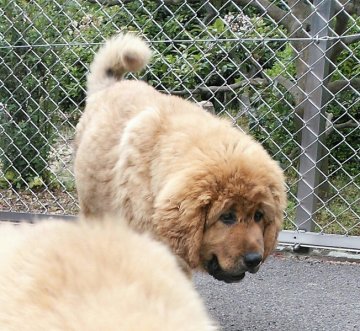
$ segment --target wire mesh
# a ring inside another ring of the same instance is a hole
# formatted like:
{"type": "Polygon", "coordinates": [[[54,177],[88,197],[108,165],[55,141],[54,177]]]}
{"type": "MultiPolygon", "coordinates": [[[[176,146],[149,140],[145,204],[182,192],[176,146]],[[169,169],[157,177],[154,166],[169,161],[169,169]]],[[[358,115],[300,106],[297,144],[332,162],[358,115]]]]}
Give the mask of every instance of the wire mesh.
{"type": "Polygon", "coordinates": [[[128,30],[140,32],[149,42],[154,52],[153,60],[145,72],[132,78],[145,79],[156,88],[166,93],[172,93],[197,102],[205,102],[217,116],[229,118],[235,126],[255,136],[283,167],[287,176],[289,203],[286,213],[285,229],[314,231],[326,234],[360,235],[359,178],[359,143],[360,4],[356,1],[336,0],[236,0],[180,1],[176,0],[148,1],[87,0],[81,1],[1,0],[0,13],[0,198],[0,211],[60,214],[77,214],[78,208],[72,168],[72,143],[74,128],[84,106],[86,73],[94,53],[106,38],[120,31],[128,30]],[[316,115],[321,125],[313,132],[312,124],[316,115]],[[302,206],[307,198],[313,199],[314,207],[302,206]],[[308,146],[304,143],[311,134],[317,136],[308,146]],[[316,156],[306,152],[316,145],[318,151],[316,156]],[[317,175],[311,183],[306,179],[310,173],[317,175]],[[305,157],[309,160],[307,168],[302,166],[305,157]],[[316,109],[314,116],[308,113],[309,108],[316,109]],[[308,214],[302,218],[300,207],[308,214]],[[320,90],[321,98],[314,98],[320,90]],[[323,13],[328,9],[328,17],[323,13]]]}

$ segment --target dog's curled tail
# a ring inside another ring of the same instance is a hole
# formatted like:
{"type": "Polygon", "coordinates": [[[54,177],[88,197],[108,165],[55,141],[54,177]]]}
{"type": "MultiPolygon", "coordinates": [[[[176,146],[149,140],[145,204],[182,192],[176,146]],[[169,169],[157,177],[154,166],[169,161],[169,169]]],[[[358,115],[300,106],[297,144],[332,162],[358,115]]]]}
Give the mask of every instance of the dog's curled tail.
{"type": "Polygon", "coordinates": [[[149,61],[151,56],[151,50],[142,38],[130,33],[120,34],[108,40],[97,53],[90,67],[90,72],[87,77],[87,92],[88,96],[103,89],[108,87],[113,84],[122,79],[127,72],[137,72],[144,68],[149,61]]]}

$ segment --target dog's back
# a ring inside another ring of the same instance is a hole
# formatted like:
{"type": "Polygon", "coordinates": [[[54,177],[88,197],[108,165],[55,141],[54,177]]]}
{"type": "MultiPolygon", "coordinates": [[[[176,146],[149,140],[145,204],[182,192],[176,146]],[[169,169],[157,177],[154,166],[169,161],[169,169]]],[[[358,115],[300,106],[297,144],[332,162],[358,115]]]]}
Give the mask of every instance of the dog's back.
{"type": "Polygon", "coordinates": [[[167,248],[146,236],[137,234],[128,229],[122,222],[109,222],[72,223],[52,221],[21,229],[0,225],[0,237],[6,236],[7,240],[0,243],[0,331],[56,331],[75,330],[79,331],[120,330],[158,331],[197,330],[215,330],[205,311],[199,297],[167,248]]]}

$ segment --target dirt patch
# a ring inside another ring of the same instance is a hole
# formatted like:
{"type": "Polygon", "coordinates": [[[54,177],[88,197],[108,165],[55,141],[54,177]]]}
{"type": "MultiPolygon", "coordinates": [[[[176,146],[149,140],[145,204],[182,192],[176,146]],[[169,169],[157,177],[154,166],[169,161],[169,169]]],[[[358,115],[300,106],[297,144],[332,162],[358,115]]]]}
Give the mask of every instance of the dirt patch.
{"type": "Polygon", "coordinates": [[[52,191],[45,190],[43,191],[33,191],[27,190],[23,191],[5,190],[0,190],[0,210],[4,212],[19,212],[32,213],[51,214],[74,215],[78,213],[79,208],[77,200],[76,192],[52,191]]]}

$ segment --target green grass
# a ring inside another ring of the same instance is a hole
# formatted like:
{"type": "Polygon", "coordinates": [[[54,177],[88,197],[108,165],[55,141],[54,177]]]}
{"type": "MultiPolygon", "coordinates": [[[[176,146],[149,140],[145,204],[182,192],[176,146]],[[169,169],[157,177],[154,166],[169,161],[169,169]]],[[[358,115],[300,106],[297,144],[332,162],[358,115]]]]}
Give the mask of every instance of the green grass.
{"type": "MultiPolygon", "coordinates": [[[[314,231],[329,234],[336,234],[356,236],[360,236],[360,214],[359,191],[358,187],[360,183],[344,176],[338,176],[336,177],[330,178],[330,188],[323,200],[324,202],[318,204],[318,208],[313,218],[315,224],[314,231]]],[[[287,195],[289,200],[283,228],[287,230],[296,230],[295,220],[296,214],[296,178],[292,173],[287,179],[291,194],[287,195]]]]}

